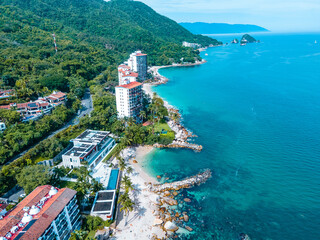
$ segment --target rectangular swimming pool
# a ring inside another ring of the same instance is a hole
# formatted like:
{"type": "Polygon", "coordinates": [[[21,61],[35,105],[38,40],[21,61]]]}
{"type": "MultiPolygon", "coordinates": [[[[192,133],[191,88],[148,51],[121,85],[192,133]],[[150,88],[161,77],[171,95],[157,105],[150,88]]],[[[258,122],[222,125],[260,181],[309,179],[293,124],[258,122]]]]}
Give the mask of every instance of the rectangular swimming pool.
{"type": "Polygon", "coordinates": [[[117,181],[119,173],[119,169],[112,169],[110,175],[108,185],[106,190],[112,190],[116,189],[117,181]]]}

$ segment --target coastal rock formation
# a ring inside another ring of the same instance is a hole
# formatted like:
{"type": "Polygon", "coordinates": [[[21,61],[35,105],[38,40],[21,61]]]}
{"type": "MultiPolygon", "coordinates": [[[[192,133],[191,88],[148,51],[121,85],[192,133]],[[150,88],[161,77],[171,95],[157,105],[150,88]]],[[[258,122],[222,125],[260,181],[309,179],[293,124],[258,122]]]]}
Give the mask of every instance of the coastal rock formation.
{"type": "Polygon", "coordinates": [[[171,206],[176,205],[179,203],[174,199],[166,197],[165,197],[161,199],[163,200],[163,202],[171,206]]]}
{"type": "Polygon", "coordinates": [[[199,184],[206,182],[210,177],[211,179],[211,170],[207,170],[194,176],[193,176],[181,181],[171,182],[173,183],[155,184],[150,186],[150,191],[155,192],[161,192],[173,190],[179,190],[183,188],[189,188],[194,186],[195,185],[201,185],[199,184]]]}
{"type": "Polygon", "coordinates": [[[194,231],[193,230],[191,227],[187,226],[184,227],[190,232],[194,231]]]}
{"type": "Polygon", "coordinates": [[[254,43],[258,41],[250,35],[249,34],[245,34],[241,39],[241,44],[252,43],[254,43]]]}
{"type": "Polygon", "coordinates": [[[238,44],[239,42],[239,40],[235,38],[236,39],[233,39],[231,43],[234,44],[238,44]]]}
{"type": "Polygon", "coordinates": [[[247,234],[243,233],[240,233],[239,236],[239,240],[250,240],[250,238],[247,234]]]}
{"type": "Polygon", "coordinates": [[[154,221],[154,225],[153,223],[154,226],[161,225],[163,222],[164,221],[158,218],[157,217],[154,221]]]}
{"type": "Polygon", "coordinates": [[[187,143],[189,142],[177,141],[173,141],[171,144],[167,145],[159,144],[157,143],[153,145],[156,148],[184,148],[191,149],[197,152],[199,152],[204,148],[200,145],[194,144],[187,143]]]}
{"type": "Polygon", "coordinates": [[[170,221],[168,221],[164,226],[164,227],[167,231],[171,231],[174,232],[178,230],[179,228],[176,224],[170,221]]]}

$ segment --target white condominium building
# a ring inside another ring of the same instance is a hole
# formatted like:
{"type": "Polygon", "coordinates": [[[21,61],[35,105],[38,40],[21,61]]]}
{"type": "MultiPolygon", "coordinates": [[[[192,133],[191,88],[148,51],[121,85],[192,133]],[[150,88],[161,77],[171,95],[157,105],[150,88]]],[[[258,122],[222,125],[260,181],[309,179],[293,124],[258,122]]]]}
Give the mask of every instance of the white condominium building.
{"type": "Polygon", "coordinates": [[[142,52],[140,51],[136,51],[130,55],[130,57],[128,61],[128,64],[132,71],[136,72],[139,74],[139,78],[142,82],[143,81],[147,79],[147,54],[140,53],[142,52]]]}
{"type": "Polygon", "coordinates": [[[117,105],[118,117],[121,118],[128,117],[128,118],[132,117],[136,119],[137,120],[139,120],[139,115],[142,108],[142,84],[138,82],[131,82],[131,83],[123,85],[117,86],[116,89],[116,101],[117,105]]]}

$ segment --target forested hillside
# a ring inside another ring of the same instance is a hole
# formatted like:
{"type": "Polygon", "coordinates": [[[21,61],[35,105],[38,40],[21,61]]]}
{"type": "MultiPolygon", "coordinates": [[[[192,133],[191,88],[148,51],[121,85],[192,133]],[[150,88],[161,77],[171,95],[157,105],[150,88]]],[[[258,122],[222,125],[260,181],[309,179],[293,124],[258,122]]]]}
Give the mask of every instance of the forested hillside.
{"type": "Polygon", "coordinates": [[[88,80],[92,80],[96,76],[105,70],[105,81],[115,80],[113,71],[116,65],[126,58],[130,52],[139,49],[149,54],[149,65],[168,64],[172,62],[178,62],[182,57],[189,62],[199,57],[197,52],[181,46],[182,41],[196,42],[206,45],[219,43],[210,38],[192,34],[175,22],[157,13],[141,2],[119,1],[106,2],[99,0],[1,0],[0,15],[0,41],[1,51],[0,58],[1,86],[18,87],[20,97],[32,97],[47,90],[57,89],[65,91],[69,90],[77,96],[81,97],[84,86],[88,80]],[[56,34],[58,49],[58,54],[54,52],[52,33],[56,34]]]}
{"type": "MultiPolygon", "coordinates": [[[[144,3],[124,0],[108,2],[101,0],[0,0],[0,89],[15,89],[17,93],[17,98],[11,99],[11,102],[26,102],[48,94],[54,90],[60,90],[68,93],[68,107],[75,113],[86,88],[94,85],[114,87],[117,83],[117,65],[127,58],[130,53],[139,49],[147,53],[150,65],[159,65],[177,62],[182,58],[186,61],[192,62],[200,58],[198,52],[190,48],[181,47],[182,41],[197,42],[204,45],[219,44],[216,40],[191,33],[172,20],[158,14],[144,3]],[[56,36],[58,50],[56,53],[53,42],[53,32],[56,36]]],[[[5,162],[10,158],[54,130],[60,124],[45,127],[46,131],[38,131],[35,123],[27,124],[14,125],[0,136],[0,164],[5,162]]],[[[0,114],[0,119],[7,120],[6,116],[14,115],[14,112],[8,114],[8,110],[3,110],[0,114]]],[[[1,100],[0,104],[8,104],[8,101],[1,100]]],[[[63,114],[71,115],[62,109],[63,114]]]]}

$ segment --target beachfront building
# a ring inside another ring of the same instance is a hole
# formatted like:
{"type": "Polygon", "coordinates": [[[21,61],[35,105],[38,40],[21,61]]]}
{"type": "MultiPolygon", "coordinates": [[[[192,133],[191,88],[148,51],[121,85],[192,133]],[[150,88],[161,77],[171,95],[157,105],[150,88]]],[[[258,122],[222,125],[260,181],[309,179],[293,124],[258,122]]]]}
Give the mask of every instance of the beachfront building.
{"type": "Polygon", "coordinates": [[[124,85],[120,85],[115,88],[116,92],[116,100],[118,116],[120,118],[131,118],[131,117],[137,120],[139,120],[139,116],[140,112],[142,109],[142,83],[136,82],[132,82],[124,85]]]}
{"type": "Polygon", "coordinates": [[[147,79],[147,69],[148,71],[147,64],[147,54],[144,54],[140,51],[136,51],[130,55],[130,57],[128,60],[128,65],[132,71],[138,73],[139,80],[144,81],[147,79]]]}
{"type": "Polygon", "coordinates": [[[114,216],[114,213],[116,205],[116,192],[119,187],[120,179],[119,169],[105,169],[106,173],[105,175],[104,173],[106,179],[100,179],[103,181],[98,181],[101,183],[105,186],[105,190],[102,190],[96,193],[95,199],[92,207],[90,215],[97,216],[98,216],[105,220],[113,220],[114,216]]]}
{"type": "Polygon", "coordinates": [[[6,128],[6,127],[5,123],[0,121],[0,132],[3,132],[6,128]]]}
{"type": "Polygon", "coordinates": [[[13,210],[8,212],[0,221],[0,239],[11,240],[28,240],[32,239],[45,240],[66,240],[70,238],[71,233],[75,230],[79,230],[81,225],[81,217],[79,213],[80,211],[77,204],[76,191],[68,188],[59,189],[48,185],[38,187],[21,201],[13,210]]]}
{"type": "Polygon", "coordinates": [[[20,113],[23,122],[29,121],[32,120],[36,120],[38,119],[45,114],[50,114],[53,109],[54,108],[62,104],[65,104],[67,100],[67,97],[65,93],[59,92],[53,92],[51,95],[41,98],[33,102],[21,103],[11,103],[8,105],[0,106],[0,109],[15,110],[20,113]]]}
{"type": "Polygon", "coordinates": [[[64,154],[62,156],[63,164],[65,167],[74,168],[83,166],[87,166],[92,169],[102,160],[103,160],[116,144],[113,138],[109,137],[110,133],[105,131],[86,130],[76,138],[72,140],[73,144],[73,147],[64,154]]]}
{"type": "Polygon", "coordinates": [[[196,43],[190,43],[185,41],[181,44],[185,47],[197,48],[201,48],[201,45],[196,43]]]}

